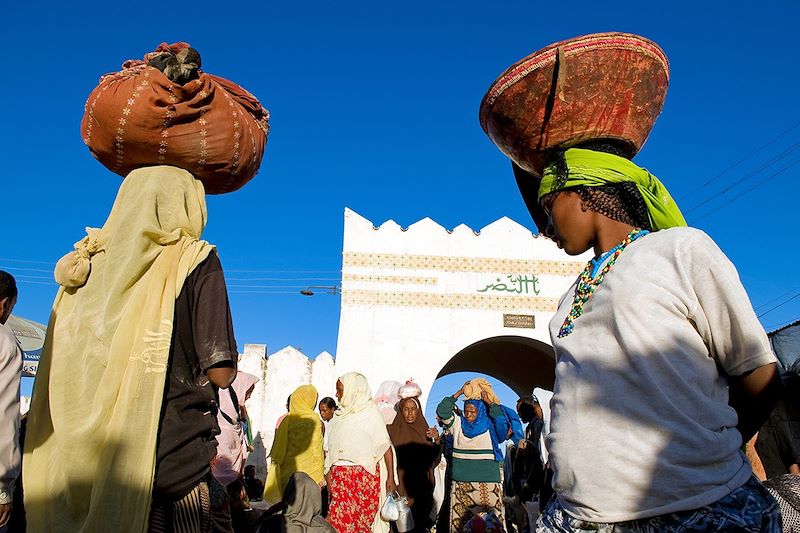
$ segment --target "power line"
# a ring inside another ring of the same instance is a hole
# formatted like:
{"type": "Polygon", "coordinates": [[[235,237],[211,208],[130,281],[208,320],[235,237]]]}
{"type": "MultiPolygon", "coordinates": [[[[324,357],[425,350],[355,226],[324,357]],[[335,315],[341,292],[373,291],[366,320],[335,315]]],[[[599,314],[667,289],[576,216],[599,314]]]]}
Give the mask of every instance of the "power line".
{"type": "Polygon", "coordinates": [[[696,210],[711,201],[725,194],[738,185],[750,179],[779,161],[783,159],[796,150],[800,148],[800,142],[791,147],[764,163],[760,166],[743,177],[733,182],[726,187],[697,204],[693,207],[685,211],[686,215],[696,210]]]}
{"type": "Polygon", "coordinates": [[[233,288],[247,288],[270,289],[303,289],[309,286],[305,284],[295,285],[250,285],[228,284],[228,287],[233,288]]]}
{"type": "Polygon", "coordinates": [[[753,308],[756,311],[781,299],[797,290],[800,290],[800,287],[796,287],[785,292],[776,297],[769,300],[753,308]]]}
{"type": "Polygon", "coordinates": [[[299,291],[267,291],[245,290],[231,290],[227,293],[238,294],[266,294],[264,295],[276,294],[280,295],[287,294],[293,294],[295,295],[300,294],[299,291]]]}
{"type": "Polygon", "coordinates": [[[314,277],[286,278],[226,278],[227,281],[249,281],[247,282],[256,281],[341,281],[341,278],[318,278],[314,277]]]}
{"type": "Polygon", "coordinates": [[[745,195],[749,192],[762,185],[800,162],[800,159],[798,159],[772,174],[763,180],[751,187],[747,189],[738,195],[697,219],[692,222],[696,223],[704,219],[745,195]]]}
{"type": "MultiPolygon", "coordinates": [[[[225,272],[234,273],[278,274],[341,274],[341,269],[331,270],[307,270],[285,269],[227,269],[226,267],[225,272]]],[[[56,264],[52,261],[45,261],[24,259],[6,258],[0,257],[0,261],[12,263],[24,263],[48,265],[52,267],[56,264]]],[[[20,270],[37,270],[26,267],[7,266],[2,268],[6,268],[20,270]]],[[[52,270],[39,270],[37,271],[48,272],[52,270]]]]}
{"type": "Polygon", "coordinates": [[[701,185],[680,198],[677,200],[682,201],[701,189],[707,186],[726,173],[749,159],[756,154],[769,146],[799,126],[800,126],[800,120],[774,138],[723,170],[701,185]]]}
{"type": "Polygon", "coordinates": [[[342,270],[249,270],[229,269],[225,270],[229,272],[246,273],[257,273],[276,274],[280,273],[301,274],[327,274],[340,273],[342,270]]]}
{"type": "Polygon", "coordinates": [[[53,275],[47,276],[30,275],[26,275],[22,274],[24,275],[17,275],[16,274],[15,279],[20,280],[18,279],[24,278],[46,280],[54,280],[53,275]]]}
{"type": "Polygon", "coordinates": [[[17,267],[1,265],[0,268],[17,271],[22,271],[37,272],[48,273],[52,274],[53,270],[51,269],[39,269],[31,268],[17,267]]]}
{"type": "Polygon", "coordinates": [[[798,292],[783,302],[758,315],[758,319],[765,315],[773,311],[774,310],[779,308],[793,300],[799,297],[800,297],[800,292],[798,292]]]}
{"type": "Polygon", "coordinates": [[[17,262],[25,263],[44,264],[50,265],[55,264],[51,261],[26,260],[7,258],[0,258],[0,261],[17,262]]]}

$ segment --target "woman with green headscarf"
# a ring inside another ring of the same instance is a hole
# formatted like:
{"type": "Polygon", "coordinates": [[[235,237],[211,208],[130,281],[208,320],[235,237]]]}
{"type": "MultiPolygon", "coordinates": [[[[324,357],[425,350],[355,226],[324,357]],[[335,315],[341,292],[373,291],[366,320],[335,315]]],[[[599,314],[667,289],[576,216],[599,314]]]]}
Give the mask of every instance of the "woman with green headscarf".
{"type": "Polygon", "coordinates": [[[705,233],[687,226],[677,206],[659,179],[622,156],[576,147],[557,154],[545,168],[538,193],[538,206],[548,218],[545,233],[571,256],[592,250],[595,256],[562,299],[549,327],[556,357],[556,373],[548,448],[555,495],[540,518],[538,531],[718,531],[735,526],[747,531],[777,531],[781,524],[774,501],[752,475],[750,466],[740,448],[759,428],[780,387],[769,342],[751,306],[733,265],[705,233]]]}

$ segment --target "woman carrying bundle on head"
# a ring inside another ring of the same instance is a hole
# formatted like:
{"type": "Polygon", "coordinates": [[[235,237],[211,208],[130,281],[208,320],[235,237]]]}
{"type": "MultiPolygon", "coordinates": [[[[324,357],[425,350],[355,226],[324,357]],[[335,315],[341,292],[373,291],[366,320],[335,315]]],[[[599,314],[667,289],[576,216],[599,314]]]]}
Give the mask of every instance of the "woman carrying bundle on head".
{"type": "Polygon", "coordinates": [[[481,120],[486,132],[512,159],[520,188],[539,229],[572,256],[591,251],[595,254],[560,303],[549,327],[556,360],[548,450],[555,494],[538,520],[537,531],[781,531],[776,502],[756,479],[740,446],[752,437],[780,395],[781,386],[769,341],[755,314],[733,264],[705,232],[688,227],[672,196],[654,175],[630,161],[643,144],[664,102],[668,77],[667,58],[656,44],[635,35],[615,33],[586,36],[552,45],[508,69],[492,87],[482,103],[481,120]]]}
{"type": "MultiPolygon", "coordinates": [[[[500,468],[503,458],[499,444],[505,440],[509,427],[508,420],[496,400],[467,381],[453,396],[445,397],[438,405],[436,413],[444,421],[444,428],[453,434],[453,456],[450,528],[451,533],[463,532],[474,517],[480,517],[488,524],[502,524],[503,518],[502,487],[500,468]],[[455,413],[457,399],[464,393],[465,389],[477,390],[480,397],[464,400],[463,416],[455,413]],[[486,520],[492,515],[498,520],[486,520]]],[[[501,527],[492,531],[503,531],[501,527]]]]}

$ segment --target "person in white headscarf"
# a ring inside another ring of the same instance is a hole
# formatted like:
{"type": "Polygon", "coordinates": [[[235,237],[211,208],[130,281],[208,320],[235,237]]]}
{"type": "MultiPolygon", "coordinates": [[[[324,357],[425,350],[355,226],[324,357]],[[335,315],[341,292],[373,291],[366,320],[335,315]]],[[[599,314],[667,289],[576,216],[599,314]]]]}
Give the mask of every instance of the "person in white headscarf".
{"type": "Polygon", "coordinates": [[[393,493],[397,487],[394,474],[394,461],[391,443],[384,420],[373,400],[366,377],[357,373],[348,373],[337,379],[336,394],[340,404],[329,426],[328,447],[325,463],[326,477],[331,499],[328,520],[341,533],[372,533],[382,496],[381,469],[378,462],[384,460],[387,473],[385,484],[386,493],[393,493]]]}

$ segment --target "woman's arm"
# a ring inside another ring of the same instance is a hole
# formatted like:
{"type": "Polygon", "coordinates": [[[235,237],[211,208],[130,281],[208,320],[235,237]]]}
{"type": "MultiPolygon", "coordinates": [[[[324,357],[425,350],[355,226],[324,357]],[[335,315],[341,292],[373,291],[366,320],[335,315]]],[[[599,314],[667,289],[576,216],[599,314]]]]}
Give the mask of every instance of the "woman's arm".
{"type": "Polygon", "coordinates": [[[736,411],[738,415],[737,428],[741,434],[744,442],[748,442],[766,420],[781,396],[783,388],[775,363],[770,363],[756,368],[739,376],[729,377],[730,395],[729,403],[736,411]]]}
{"type": "Polygon", "coordinates": [[[489,406],[488,413],[490,418],[495,428],[498,437],[504,441],[510,427],[508,419],[502,409],[498,404],[492,404],[489,406]]]}
{"type": "Polygon", "coordinates": [[[393,450],[391,445],[384,454],[384,459],[387,471],[386,490],[386,494],[391,494],[397,490],[397,486],[394,475],[394,463],[393,450]]]}

